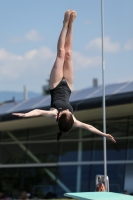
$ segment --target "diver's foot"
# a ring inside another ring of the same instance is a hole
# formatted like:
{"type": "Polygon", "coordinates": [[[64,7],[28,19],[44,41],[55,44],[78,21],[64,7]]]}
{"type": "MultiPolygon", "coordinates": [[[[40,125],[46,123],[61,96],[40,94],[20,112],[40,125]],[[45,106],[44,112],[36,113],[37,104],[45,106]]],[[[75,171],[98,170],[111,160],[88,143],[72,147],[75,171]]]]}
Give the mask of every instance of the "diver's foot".
{"type": "Polygon", "coordinates": [[[77,15],[77,13],[73,10],[72,9],[70,16],[69,22],[70,24],[73,23],[77,15]]]}
{"type": "Polygon", "coordinates": [[[63,22],[65,26],[68,26],[71,13],[71,10],[67,10],[64,15],[64,21],[63,22]]]}

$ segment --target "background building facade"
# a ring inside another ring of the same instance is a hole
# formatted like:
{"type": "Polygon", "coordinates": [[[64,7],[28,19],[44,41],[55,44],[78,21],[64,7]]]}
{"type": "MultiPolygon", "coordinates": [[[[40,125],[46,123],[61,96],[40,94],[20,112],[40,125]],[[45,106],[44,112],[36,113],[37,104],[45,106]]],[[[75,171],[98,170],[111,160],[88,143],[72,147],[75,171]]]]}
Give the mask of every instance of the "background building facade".
{"type": "MultiPolygon", "coordinates": [[[[94,191],[95,189],[95,175],[104,173],[103,148],[103,138],[84,129],[74,128],[68,133],[63,135],[60,143],[56,142],[56,134],[58,130],[56,123],[50,119],[42,117],[20,119],[11,115],[12,112],[24,111],[23,112],[33,109],[34,107],[47,109],[50,102],[50,95],[19,103],[14,102],[6,103],[0,106],[1,119],[0,126],[0,189],[11,192],[16,195],[22,190],[25,190],[35,196],[45,197],[48,192],[51,192],[57,195],[57,197],[62,197],[65,192],[94,191]]],[[[109,177],[110,187],[110,191],[122,193],[125,189],[132,193],[133,173],[133,82],[130,83],[116,84],[110,86],[106,86],[106,125],[107,133],[111,133],[115,138],[117,142],[115,144],[107,140],[107,173],[109,177]]],[[[102,112],[102,88],[96,87],[72,93],[71,102],[73,106],[76,118],[84,122],[92,125],[101,130],[103,129],[102,112]]]]}

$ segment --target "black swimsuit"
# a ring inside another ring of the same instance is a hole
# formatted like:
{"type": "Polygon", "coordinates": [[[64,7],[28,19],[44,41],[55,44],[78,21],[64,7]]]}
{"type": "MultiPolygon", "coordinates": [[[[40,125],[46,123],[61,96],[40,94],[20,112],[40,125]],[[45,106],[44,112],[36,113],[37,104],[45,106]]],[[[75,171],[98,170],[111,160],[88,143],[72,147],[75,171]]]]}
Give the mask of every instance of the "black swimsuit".
{"type": "Polygon", "coordinates": [[[65,79],[62,79],[60,82],[55,88],[50,90],[51,96],[51,108],[55,108],[59,111],[58,112],[61,110],[65,110],[67,109],[72,113],[73,113],[73,109],[69,102],[69,98],[71,93],[71,91],[65,79]]]}

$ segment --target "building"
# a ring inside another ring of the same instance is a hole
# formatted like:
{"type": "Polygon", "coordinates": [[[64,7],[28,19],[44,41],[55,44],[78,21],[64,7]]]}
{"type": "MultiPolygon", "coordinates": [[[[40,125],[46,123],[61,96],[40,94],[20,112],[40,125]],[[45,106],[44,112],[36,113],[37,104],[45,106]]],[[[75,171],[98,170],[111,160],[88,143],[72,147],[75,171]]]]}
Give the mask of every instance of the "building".
{"type": "MultiPolygon", "coordinates": [[[[32,99],[16,102],[15,101],[1,104],[0,109],[0,165],[0,189],[7,191],[11,191],[16,195],[22,190],[26,190],[34,196],[39,195],[37,196],[43,197],[51,193],[56,194],[57,197],[63,197],[64,192],[95,191],[95,175],[104,173],[103,148],[103,138],[97,135],[82,129],[74,128],[67,134],[63,135],[60,143],[56,142],[56,134],[58,130],[56,123],[50,119],[42,117],[26,118],[19,118],[12,116],[11,112],[26,112],[35,108],[44,109],[49,109],[50,101],[50,96],[48,95],[32,99]]],[[[109,177],[110,187],[110,191],[122,193],[124,190],[128,190],[129,193],[133,191],[132,185],[133,181],[133,82],[126,82],[117,84],[107,85],[105,89],[106,91],[106,125],[107,133],[111,133],[115,138],[118,143],[115,144],[107,140],[107,173],[109,177]]],[[[102,87],[98,86],[97,87],[89,88],[79,91],[72,92],[70,101],[74,109],[74,114],[77,119],[90,124],[101,130],[103,129],[102,112],[102,87]]]]}

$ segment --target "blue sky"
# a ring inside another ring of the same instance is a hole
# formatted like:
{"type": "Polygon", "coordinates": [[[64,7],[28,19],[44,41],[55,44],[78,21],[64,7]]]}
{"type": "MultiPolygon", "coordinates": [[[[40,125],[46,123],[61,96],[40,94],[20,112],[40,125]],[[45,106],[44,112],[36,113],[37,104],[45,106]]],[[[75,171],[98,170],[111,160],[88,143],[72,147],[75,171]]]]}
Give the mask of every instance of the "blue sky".
{"type": "MultiPolygon", "coordinates": [[[[18,0],[5,0],[0,2],[0,22],[1,26],[0,37],[0,91],[22,91],[25,84],[30,92],[31,91],[42,93],[42,86],[45,85],[48,78],[53,64],[56,57],[56,46],[59,34],[62,27],[64,12],[69,9],[74,9],[77,13],[77,17],[74,24],[73,33],[73,52],[74,74],[74,90],[78,90],[84,88],[91,87],[93,78],[97,78],[100,86],[102,83],[102,71],[101,48],[101,0],[18,0]]],[[[104,21],[105,67],[105,84],[109,84],[122,82],[133,81],[133,11],[132,13],[133,4],[133,0],[104,0],[104,21]]]]}

